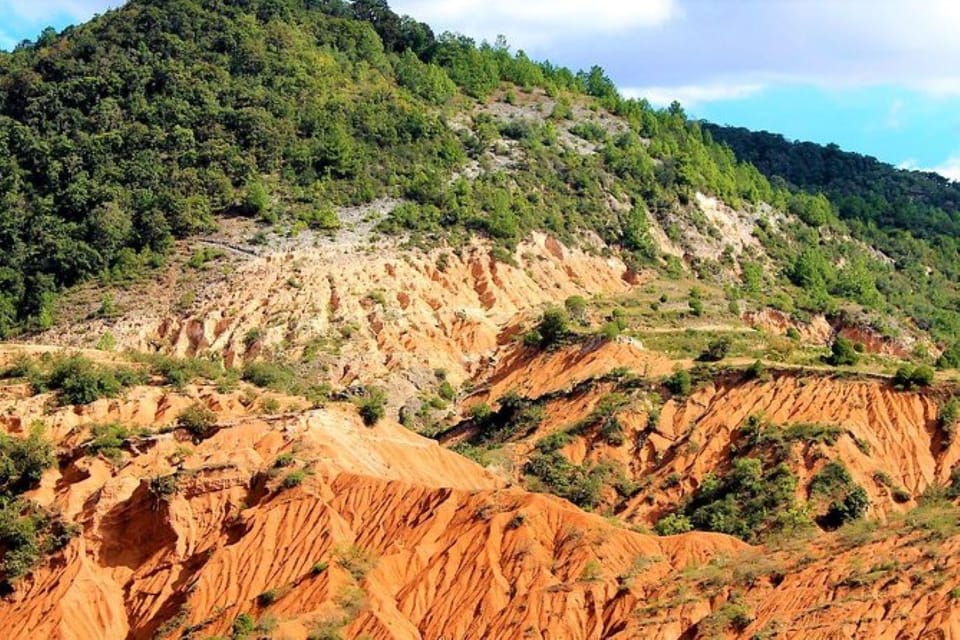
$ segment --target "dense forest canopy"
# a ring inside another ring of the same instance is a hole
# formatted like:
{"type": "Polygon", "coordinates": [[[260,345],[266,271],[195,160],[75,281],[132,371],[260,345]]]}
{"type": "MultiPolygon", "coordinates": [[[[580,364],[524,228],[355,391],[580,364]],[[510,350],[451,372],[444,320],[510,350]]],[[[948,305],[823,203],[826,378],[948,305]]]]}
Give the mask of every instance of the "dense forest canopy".
{"type": "Polygon", "coordinates": [[[624,100],[601,68],[575,72],[511,51],[505,42],[479,43],[458,34],[435,34],[428,25],[395,13],[381,0],[134,0],[125,6],[60,33],[50,30],[0,56],[0,281],[0,337],[51,325],[57,292],[91,277],[121,282],[160,264],[175,239],[213,230],[220,215],[247,215],[272,224],[279,220],[323,228],[331,225],[336,208],[389,196],[403,201],[379,227],[385,232],[452,233],[471,229],[510,247],[532,229],[543,229],[567,239],[588,228],[622,249],[629,260],[659,265],[660,255],[648,227],[651,216],[669,230],[679,215],[696,216],[694,193],[711,193],[734,207],[765,204],[794,213],[801,222],[788,229],[763,226],[758,236],[782,270],[765,276],[755,262],[741,260],[742,292],[766,303],[764,281],[796,287],[797,310],[834,312],[838,300],[849,300],[882,314],[898,308],[945,341],[959,330],[956,186],[926,174],[891,174],[887,166],[828,147],[796,147],[690,121],[678,104],[656,110],[643,100],[624,100]],[[476,105],[538,89],[555,105],[545,118],[504,122],[473,110],[476,105]],[[466,178],[468,163],[483,165],[484,152],[502,140],[521,147],[523,160],[508,168],[487,167],[474,178],[466,178]],[[625,126],[613,132],[589,121],[569,125],[577,102],[616,115],[625,126]],[[561,124],[596,147],[596,153],[580,154],[558,143],[561,124]],[[841,241],[851,233],[896,258],[894,269],[862,246],[841,241]],[[611,197],[632,207],[611,207],[611,197]]]}

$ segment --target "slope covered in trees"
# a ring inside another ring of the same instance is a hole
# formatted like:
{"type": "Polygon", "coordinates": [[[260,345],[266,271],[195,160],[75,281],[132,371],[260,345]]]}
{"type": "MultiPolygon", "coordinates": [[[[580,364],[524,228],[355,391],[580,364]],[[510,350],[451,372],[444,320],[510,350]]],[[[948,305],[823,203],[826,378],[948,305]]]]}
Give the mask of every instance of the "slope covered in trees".
{"type": "Polygon", "coordinates": [[[703,123],[705,133],[732,149],[737,157],[755,166],[775,184],[792,190],[790,208],[809,221],[819,223],[826,219],[811,220],[808,209],[794,206],[800,192],[817,193],[826,206],[823,211],[835,213],[855,236],[881,251],[894,260],[895,273],[880,271],[879,285],[885,297],[944,342],[952,343],[960,331],[960,293],[957,288],[960,277],[960,185],[935,173],[902,170],[868,156],[842,151],[835,145],[788,141],[782,135],[703,123]]]}
{"type": "MultiPolygon", "coordinates": [[[[754,165],[738,160],[735,151],[773,177],[787,171],[719,135],[719,130],[688,120],[679,105],[656,111],[645,100],[624,100],[600,67],[577,73],[512,52],[504,42],[478,44],[457,34],[435,35],[429,26],[391,11],[383,0],[133,0],[122,8],[60,33],[49,30],[0,57],[0,247],[0,337],[51,325],[58,291],[89,278],[126,281],[161,263],[175,239],[212,230],[221,215],[247,215],[268,223],[331,228],[337,226],[336,208],[391,197],[402,201],[380,224],[380,231],[454,235],[470,229],[510,248],[533,228],[570,240],[583,230],[593,230],[635,262],[664,265],[649,226],[652,218],[672,237],[681,219],[704,233],[716,232],[694,202],[698,191],[761,214],[760,202],[794,213],[798,221],[772,227],[762,218],[756,235],[779,269],[766,272],[750,255],[728,260],[727,272],[743,274],[735,293],[768,305],[785,286],[796,302],[786,310],[834,312],[847,300],[881,317],[900,309],[946,344],[960,327],[955,211],[949,186],[918,174],[880,180],[884,167],[831,150],[787,162],[799,176],[769,180],[754,165]],[[546,95],[552,107],[536,118],[495,118],[482,105],[515,100],[515,92],[546,95]],[[491,148],[519,150],[508,164],[490,163],[491,148]],[[896,259],[892,267],[865,245],[848,242],[850,232],[896,259]],[[573,134],[594,150],[583,154],[560,140],[573,134]],[[591,114],[613,115],[618,126],[605,129],[591,114]],[[734,148],[715,142],[711,130],[734,148]]],[[[698,273],[711,275],[723,269],[696,258],[698,273]]]]}
{"type": "Polygon", "coordinates": [[[633,129],[606,146],[605,159],[636,198],[663,209],[699,190],[711,191],[731,200],[770,198],[769,184],[751,167],[737,164],[729,152],[706,142],[680,111],[654,112],[646,103],[622,100],[600,68],[578,74],[492,46],[449,34],[436,38],[428,26],[392,13],[383,1],[245,0],[133,0],[124,7],[57,35],[52,29],[0,56],[0,246],[0,335],[49,324],[57,291],[92,276],[124,280],[159,262],[174,238],[210,230],[221,213],[256,215],[267,221],[292,215],[306,224],[327,225],[330,207],[391,195],[410,199],[419,210],[398,212],[399,226],[472,227],[509,242],[529,228],[544,227],[560,233],[591,225],[616,241],[621,225],[599,206],[600,161],[551,152],[555,132],[548,127],[514,129],[537,158],[520,174],[541,193],[532,194],[518,181],[494,171],[476,182],[452,179],[457,168],[500,132],[488,120],[458,133],[446,121],[473,101],[486,99],[502,82],[546,89],[551,95],[588,94],[630,121],[633,129]],[[640,138],[654,138],[649,149],[640,138]]]}

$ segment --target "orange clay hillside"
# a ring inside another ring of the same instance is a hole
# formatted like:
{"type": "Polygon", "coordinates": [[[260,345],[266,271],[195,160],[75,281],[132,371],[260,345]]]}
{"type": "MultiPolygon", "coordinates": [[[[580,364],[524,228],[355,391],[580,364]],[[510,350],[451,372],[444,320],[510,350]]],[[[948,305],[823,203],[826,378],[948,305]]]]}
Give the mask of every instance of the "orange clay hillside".
{"type": "Polygon", "coordinates": [[[762,552],[726,535],[693,533],[659,538],[582,511],[563,501],[509,487],[471,462],[387,420],[366,427],[350,404],[303,411],[297,399],[272,395],[290,411],[263,415],[251,389],[225,394],[203,386],[182,390],[135,386],[122,401],[100,399],[79,410],[42,408],[37,404],[6,399],[7,411],[24,424],[44,415],[61,461],[26,495],[79,526],[79,532],[35,570],[16,581],[0,607],[0,620],[13,638],[332,637],[410,638],[524,637],[622,638],[737,637],[919,637],[929,628],[948,630],[958,623],[949,577],[955,570],[957,516],[946,507],[929,507],[880,528],[864,527],[777,543],[762,552]],[[148,427],[113,450],[93,453],[91,427],[121,420],[131,428],[148,427]],[[202,435],[175,416],[198,403],[212,410],[210,426],[202,435]]]}
{"type": "Polygon", "coordinates": [[[890,349],[819,339],[824,320],[792,321],[763,332],[724,302],[723,289],[630,271],[621,263],[570,249],[537,235],[517,252],[517,266],[494,262],[482,244],[436,268],[443,250],[350,254],[350,275],[329,291],[323,288],[337,273],[330,256],[305,253],[302,263],[279,252],[239,259],[236,273],[197,282],[212,314],[220,296],[232,296],[222,341],[199,330],[191,347],[162,339],[162,326],[200,327],[158,290],[159,325],[139,321],[136,310],[49,331],[34,344],[0,346],[4,509],[0,509],[3,569],[0,621],[13,638],[116,639],[213,638],[342,639],[559,638],[730,638],[950,637],[959,621],[955,585],[959,525],[955,382],[888,355],[890,349]],[[355,325],[352,332],[309,331],[302,322],[336,289],[327,313],[355,325]],[[310,287],[262,285],[287,278],[287,263],[310,287]],[[74,351],[108,327],[112,342],[74,351]]]}
{"type": "Polygon", "coordinates": [[[914,337],[894,343],[853,322],[791,319],[771,309],[755,316],[731,307],[722,288],[643,272],[537,234],[517,249],[514,265],[500,262],[479,242],[464,251],[342,248],[342,253],[301,248],[234,257],[229,274],[200,273],[190,310],[175,300],[182,278],[171,268],[170,283],[138,282],[112,299],[120,311],[53,328],[29,344],[0,345],[0,416],[7,467],[0,527],[4,560],[0,622],[17,638],[109,639],[220,638],[332,639],[569,638],[743,638],[950,637],[958,621],[954,577],[960,520],[954,382],[896,358],[914,337]],[[862,348],[833,336],[861,336],[862,348]],[[137,310],[133,297],[145,295],[151,304],[137,310]],[[835,365],[837,344],[849,360],[835,365]]]}

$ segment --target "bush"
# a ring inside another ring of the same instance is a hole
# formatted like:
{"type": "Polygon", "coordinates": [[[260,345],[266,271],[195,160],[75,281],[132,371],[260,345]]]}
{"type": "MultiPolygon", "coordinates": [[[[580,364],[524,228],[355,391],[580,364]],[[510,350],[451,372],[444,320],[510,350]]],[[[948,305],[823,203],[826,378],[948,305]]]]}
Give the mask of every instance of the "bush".
{"type": "Polygon", "coordinates": [[[821,526],[830,529],[835,529],[847,522],[857,519],[864,515],[870,504],[868,496],[864,488],[854,483],[847,469],[840,463],[836,461],[831,461],[812,477],[809,487],[811,495],[819,495],[831,501],[826,512],[816,519],[821,526]]]}
{"type": "Polygon", "coordinates": [[[827,363],[833,366],[851,366],[856,365],[859,360],[859,355],[856,351],[851,341],[841,336],[837,336],[831,346],[831,353],[826,359],[827,363]]]}
{"type": "Polygon", "coordinates": [[[43,427],[34,424],[26,438],[19,438],[0,432],[0,498],[20,494],[38,483],[46,469],[52,466],[55,460],[52,444],[45,439],[43,427]]]}
{"type": "Polygon", "coordinates": [[[579,322],[584,322],[586,319],[586,311],[588,305],[586,299],[579,295],[569,296],[565,301],[564,306],[566,311],[570,317],[579,322]]]}
{"type": "Polygon", "coordinates": [[[386,414],[386,404],[387,400],[385,392],[381,389],[374,388],[368,390],[364,396],[357,403],[359,413],[365,425],[371,427],[377,424],[386,414]]]}
{"type": "Polygon", "coordinates": [[[282,482],[282,487],[286,489],[291,489],[300,485],[301,485],[306,478],[306,472],[301,469],[292,472],[285,477],[282,482]]]}
{"type": "Polygon", "coordinates": [[[287,366],[270,362],[256,361],[245,364],[242,374],[242,379],[259,387],[281,392],[288,391],[294,387],[295,377],[294,372],[287,366]]]}
{"type": "Polygon", "coordinates": [[[536,328],[536,332],[541,335],[540,346],[546,348],[556,345],[565,338],[569,331],[567,314],[564,310],[557,308],[550,308],[544,312],[536,328]]]}
{"type": "Polygon", "coordinates": [[[727,357],[731,345],[731,341],[729,337],[724,336],[709,343],[706,350],[698,356],[698,360],[702,362],[717,362],[727,357]]]}
{"type": "Polygon", "coordinates": [[[948,446],[952,442],[954,437],[958,419],[960,416],[960,402],[952,395],[943,405],[940,409],[938,417],[938,425],[943,433],[943,445],[948,446]]]}
{"type": "Polygon", "coordinates": [[[101,454],[116,463],[122,455],[121,448],[130,434],[129,428],[117,423],[94,425],[91,430],[93,438],[85,447],[88,455],[101,454]]]}
{"type": "Polygon", "coordinates": [[[345,570],[358,582],[362,581],[370,571],[374,569],[377,563],[377,559],[374,555],[355,545],[336,549],[334,553],[338,565],[345,570]]]}
{"type": "Polygon", "coordinates": [[[11,582],[32,570],[46,553],[52,553],[61,550],[79,530],[76,526],[63,521],[60,517],[43,509],[30,500],[22,499],[19,495],[37,485],[46,469],[53,465],[55,459],[52,446],[44,437],[42,427],[34,426],[26,438],[17,438],[0,432],[0,550],[0,573],[3,577],[1,585],[7,589],[12,589],[11,582]]]}
{"type": "Polygon", "coordinates": [[[692,391],[692,379],[690,373],[686,370],[681,369],[677,371],[664,381],[664,385],[672,394],[680,396],[686,396],[692,391]]]}
{"type": "Polygon", "coordinates": [[[524,472],[538,480],[546,490],[583,508],[592,509],[599,504],[606,472],[605,468],[573,464],[557,451],[547,453],[535,453],[524,467],[524,472]]]}
{"type": "Polygon", "coordinates": [[[79,405],[88,404],[100,398],[117,396],[123,386],[114,371],[95,364],[84,356],[70,356],[57,361],[50,372],[43,380],[43,387],[50,390],[58,391],[58,398],[61,404],[70,405],[79,405]]]}
{"type": "Polygon", "coordinates": [[[903,390],[911,390],[916,388],[929,386],[933,382],[934,372],[932,368],[926,365],[921,365],[914,367],[910,365],[903,365],[897,369],[893,378],[892,383],[895,388],[903,390]]]}
{"type": "Polygon", "coordinates": [[[655,531],[661,536],[675,535],[688,532],[693,530],[693,526],[687,516],[679,514],[671,513],[658,520],[654,527],[655,531]]]}
{"type": "Polygon", "coordinates": [[[750,542],[760,541],[768,534],[797,526],[804,521],[795,502],[796,478],[787,466],[782,463],[767,467],[760,458],[745,457],[735,460],[732,469],[721,478],[708,473],[693,494],[677,513],[689,519],[689,523],[696,529],[726,533],[750,542]]]}
{"type": "Polygon", "coordinates": [[[185,429],[190,432],[196,442],[212,435],[216,430],[217,415],[206,406],[196,403],[185,410],[178,415],[177,422],[177,427],[185,429]]]}

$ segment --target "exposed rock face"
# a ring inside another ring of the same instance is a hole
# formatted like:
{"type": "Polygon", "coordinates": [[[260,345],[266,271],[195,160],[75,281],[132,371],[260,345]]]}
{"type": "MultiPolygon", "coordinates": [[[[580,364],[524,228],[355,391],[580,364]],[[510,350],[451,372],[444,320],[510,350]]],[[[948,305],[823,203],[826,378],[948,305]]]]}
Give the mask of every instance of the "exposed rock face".
{"type": "Polygon", "coordinates": [[[497,348],[501,331],[520,314],[547,303],[562,303],[567,296],[625,292],[632,286],[624,279],[627,269],[619,259],[601,257],[570,248],[543,234],[534,234],[531,240],[520,245],[515,255],[518,267],[493,259],[488,246],[476,242],[458,251],[402,252],[390,247],[373,253],[356,245],[331,245],[328,250],[304,248],[253,257],[245,256],[228,276],[205,283],[187,312],[177,311],[177,274],[172,285],[148,292],[149,301],[118,319],[92,321],[38,335],[37,342],[79,346],[92,345],[107,330],[121,349],[158,350],[180,356],[220,353],[227,364],[238,364],[267,350],[282,350],[287,357],[297,357],[312,342],[322,356],[329,356],[333,382],[346,386],[358,379],[365,382],[393,374],[393,382],[443,367],[456,383],[466,379],[479,365],[482,356],[497,348]]]}

